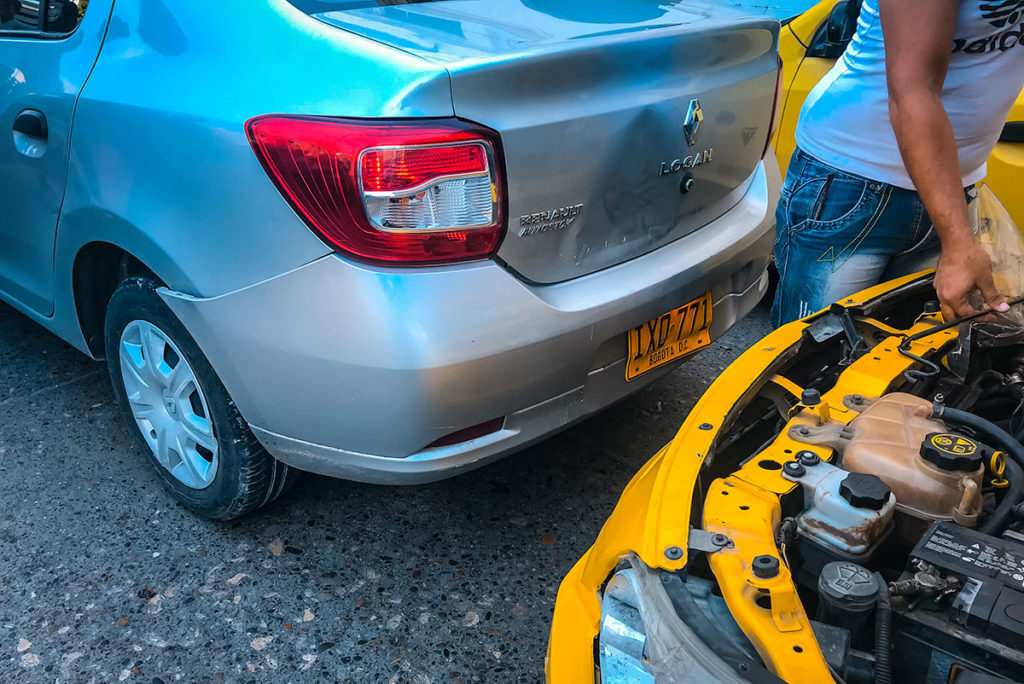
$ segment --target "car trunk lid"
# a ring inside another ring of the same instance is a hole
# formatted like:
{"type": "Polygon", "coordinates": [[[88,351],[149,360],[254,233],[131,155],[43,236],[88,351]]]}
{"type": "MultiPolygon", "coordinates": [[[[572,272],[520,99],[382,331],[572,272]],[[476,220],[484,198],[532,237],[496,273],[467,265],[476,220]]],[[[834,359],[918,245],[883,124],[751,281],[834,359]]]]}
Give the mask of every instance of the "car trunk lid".
{"type": "Polygon", "coordinates": [[[552,283],[583,275],[632,259],[697,230],[724,213],[741,198],[761,158],[770,127],[776,78],[777,21],[747,16],[700,0],[655,3],[648,0],[596,0],[580,5],[552,0],[444,0],[316,13],[321,20],[444,66],[449,71],[455,115],[495,128],[502,136],[507,174],[509,230],[497,258],[529,282],[552,283]]]}

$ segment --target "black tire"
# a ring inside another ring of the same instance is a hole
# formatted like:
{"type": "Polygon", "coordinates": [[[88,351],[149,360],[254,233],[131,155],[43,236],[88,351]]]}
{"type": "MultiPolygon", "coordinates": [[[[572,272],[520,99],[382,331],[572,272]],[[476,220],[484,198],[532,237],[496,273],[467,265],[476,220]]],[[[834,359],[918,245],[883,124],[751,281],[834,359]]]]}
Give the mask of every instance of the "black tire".
{"type": "Polygon", "coordinates": [[[123,281],[112,295],[107,309],[104,334],[107,366],[118,403],[130,429],[166,487],[182,504],[202,517],[215,520],[230,520],[247,514],[274,500],[287,491],[294,482],[298,472],[273,458],[258,442],[198,345],[156,292],[157,284],[148,278],[134,277],[123,281]],[[216,473],[209,485],[201,489],[192,488],[180,481],[158,461],[143,435],[131,411],[122,374],[119,350],[122,333],[135,320],[143,320],[159,328],[178,348],[191,367],[208,405],[218,452],[216,473]]]}

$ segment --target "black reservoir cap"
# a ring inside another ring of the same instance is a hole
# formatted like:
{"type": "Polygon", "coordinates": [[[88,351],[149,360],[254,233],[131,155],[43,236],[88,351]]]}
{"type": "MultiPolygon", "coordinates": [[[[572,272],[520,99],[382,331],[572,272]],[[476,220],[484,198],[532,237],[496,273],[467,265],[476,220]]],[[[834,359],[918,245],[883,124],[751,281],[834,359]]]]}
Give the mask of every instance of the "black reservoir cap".
{"type": "Polygon", "coordinates": [[[840,486],[840,495],[854,507],[872,510],[881,510],[891,496],[891,489],[877,475],[862,473],[850,473],[845,477],[840,486]]]}
{"type": "Polygon", "coordinates": [[[964,436],[952,433],[930,433],[926,438],[920,449],[920,454],[923,459],[946,471],[964,471],[971,472],[975,471],[982,465],[983,455],[981,445],[973,440],[964,436]]]}

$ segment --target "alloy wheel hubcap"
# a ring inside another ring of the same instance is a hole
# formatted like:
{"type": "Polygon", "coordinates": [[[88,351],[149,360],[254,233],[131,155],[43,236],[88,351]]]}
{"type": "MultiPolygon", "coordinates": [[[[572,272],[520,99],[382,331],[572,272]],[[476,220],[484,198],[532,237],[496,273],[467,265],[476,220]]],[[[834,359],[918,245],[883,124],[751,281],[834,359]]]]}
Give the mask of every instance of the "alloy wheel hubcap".
{"type": "Polygon", "coordinates": [[[203,489],[211,484],[217,473],[218,461],[218,447],[207,401],[193,370],[172,340],[160,329],[147,321],[135,320],[127,325],[121,335],[119,347],[120,367],[131,411],[144,438],[158,462],[180,482],[193,489],[203,489]]]}

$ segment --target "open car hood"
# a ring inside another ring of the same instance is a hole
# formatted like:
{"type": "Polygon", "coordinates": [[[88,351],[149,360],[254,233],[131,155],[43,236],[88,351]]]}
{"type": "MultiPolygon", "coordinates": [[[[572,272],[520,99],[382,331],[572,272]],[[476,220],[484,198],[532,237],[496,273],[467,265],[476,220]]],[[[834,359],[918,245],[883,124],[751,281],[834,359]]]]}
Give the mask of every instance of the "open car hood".
{"type": "MultiPolygon", "coordinates": [[[[675,438],[635,474],[595,543],[564,578],[557,599],[547,663],[549,681],[588,681],[632,661],[640,664],[617,681],[781,681],[795,682],[870,681],[876,664],[870,655],[872,622],[865,617],[863,633],[829,623],[814,588],[823,563],[840,559],[868,566],[864,573],[886,596],[899,650],[894,681],[923,681],[928,672],[943,665],[1024,678],[1024,659],[1014,623],[996,628],[994,609],[965,602],[975,566],[950,563],[936,572],[948,593],[909,598],[898,593],[916,581],[914,571],[924,558],[943,567],[931,546],[979,543],[1010,570],[978,569],[976,596],[989,592],[1013,603],[1024,582],[1014,579],[1020,544],[1004,520],[1001,537],[975,531],[993,520],[993,501],[974,497],[968,479],[990,489],[989,464],[960,476],[954,509],[930,515],[899,501],[911,501],[899,478],[857,472],[877,502],[851,498],[865,512],[879,502],[872,525],[815,528],[809,512],[821,503],[819,480],[853,466],[849,438],[866,422],[857,418],[885,399],[926,406],[919,419],[936,421],[931,403],[943,389],[966,404],[979,371],[964,367],[961,388],[951,367],[969,343],[956,328],[936,328],[941,321],[926,312],[935,296],[928,273],[879,285],[833,305],[831,309],[779,328],[740,356],[716,380],[688,416],[675,438]],[[859,545],[862,531],[874,536],[868,548],[859,545]]],[[[983,449],[979,436],[949,424],[952,443],[963,438],[983,449]]],[[[999,373],[1003,351],[984,361],[999,373]]],[[[898,431],[917,418],[907,417],[894,428],[898,431]]],[[[946,436],[928,434],[941,445],[946,436]]]]}

